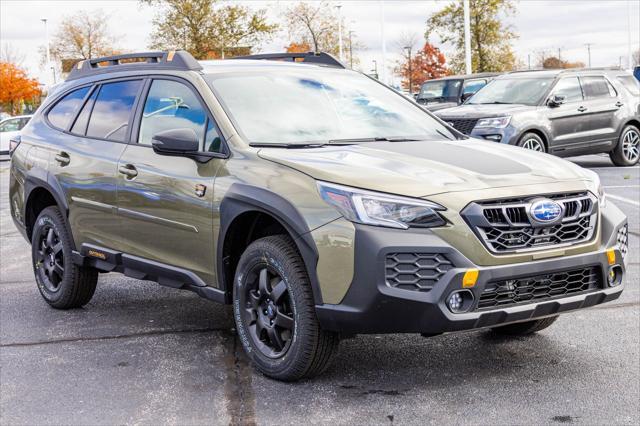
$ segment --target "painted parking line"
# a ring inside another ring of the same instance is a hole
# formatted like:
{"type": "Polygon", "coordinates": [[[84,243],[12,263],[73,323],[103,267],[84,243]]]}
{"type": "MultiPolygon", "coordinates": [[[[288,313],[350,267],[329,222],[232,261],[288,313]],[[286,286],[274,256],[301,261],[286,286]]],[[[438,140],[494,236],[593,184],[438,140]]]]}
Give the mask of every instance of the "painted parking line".
{"type": "Polygon", "coordinates": [[[606,193],[606,197],[609,198],[619,201],[625,202],[636,206],[640,206],[640,202],[623,197],[618,196],[606,193]]]}

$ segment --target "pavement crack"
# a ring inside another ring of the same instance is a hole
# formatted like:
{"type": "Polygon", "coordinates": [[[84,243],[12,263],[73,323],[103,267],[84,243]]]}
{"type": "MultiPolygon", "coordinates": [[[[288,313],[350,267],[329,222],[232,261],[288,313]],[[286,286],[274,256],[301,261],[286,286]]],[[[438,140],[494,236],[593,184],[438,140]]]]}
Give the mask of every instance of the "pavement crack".
{"type": "Polygon", "coordinates": [[[123,339],[150,336],[155,336],[168,334],[189,333],[197,333],[221,331],[226,331],[226,329],[218,328],[201,328],[197,329],[179,329],[157,330],[145,332],[125,334],[105,336],[88,337],[68,338],[35,341],[29,342],[20,342],[4,343],[0,344],[0,348],[9,347],[26,347],[42,345],[65,343],[87,342],[96,341],[105,341],[117,339],[123,339]]]}
{"type": "Polygon", "coordinates": [[[224,390],[227,412],[230,418],[229,424],[233,426],[245,425],[250,426],[256,425],[255,414],[255,398],[252,385],[252,376],[253,372],[238,340],[235,330],[227,330],[226,336],[227,344],[226,343],[227,351],[225,357],[225,364],[227,372],[227,377],[224,390]]]}

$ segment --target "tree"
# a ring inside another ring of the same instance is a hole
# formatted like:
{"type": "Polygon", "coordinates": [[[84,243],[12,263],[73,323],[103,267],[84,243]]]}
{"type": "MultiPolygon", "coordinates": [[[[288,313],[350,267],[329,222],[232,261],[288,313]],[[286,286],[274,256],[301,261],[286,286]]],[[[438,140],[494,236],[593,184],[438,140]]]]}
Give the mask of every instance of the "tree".
{"type": "Polygon", "coordinates": [[[292,42],[287,46],[285,47],[285,51],[288,53],[306,53],[311,51],[312,50],[310,46],[306,43],[304,42],[298,43],[292,42]]]}
{"type": "MultiPolygon", "coordinates": [[[[508,0],[470,0],[470,20],[472,67],[473,72],[505,71],[514,69],[516,61],[512,48],[511,41],[518,37],[509,26],[502,23],[501,16],[508,16],[515,13],[515,6],[508,0]]],[[[451,63],[455,72],[461,72],[465,69],[464,54],[464,14],[462,1],[450,4],[438,12],[431,15],[427,21],[427,28],[425,36],[428,40],[432,33],[439,35],[442,43],[450,43],[454,45],[457,52],[451,59],[451,63]]]]}
{"type": "Polygon", "coordinates": [[[565,61],[553,56],[545,58],[541,65],[542,65],[542,68],[549,69],[557,69],[578,68],[584,68],[585,64],[582,62],[573,62],[565,61]]]}
{"type": "Polygon", "coordinates": [[[403,76],[402,83],[403,87],[409,87],[409,68],[411,71],[411,85],[410,92],[414,93],[419,90],[422,83],[427,80],[438,78],[448,75],[450,72],[446,66],[446,60],[444,54],[436,47],[429,42],[425,42],[424,46],[413,55],[411,59],[411,66],[409,66],[409,59],[407,54],[400,63],[396,71],[403,76]]]}
{"type": "Polygon", "coordinates": [[[67,67],[77,61],[116,54],[120,51],[114,46],[116,39],[108,26],[108,20],[109,16],[100,10],[89,12],[81,11],[63,18],[52,39],[50,50],[52,58],[63,63],[63,70],[68,71],[67,67]]]}
{"type": "Polygon", "coordinates": [[[252,48],[273,34],[277,29],[277,25],[268,23],[265,9],[253,11],[247,7],[238,5],[222,5],[218,6],[219,0],[141,0],[142,3],[154,6],[159,6],[160,10],[153,20],[154,29],[151,38],[151,48],[165,50],[182,48],[188,51],[198,59],[209,59],[238,54],[249,54],[252,48]]]}
{"type": "Polygon", "coordinates": [[[25,71],[14,64],[6,62],[0,62],[0,86],[3,90],[0,90],[0,103],[9,107],[13,114],[20,114],[20,108],[25,102],[34,100],[41,95],[40,85],[37,81],[28,77],[25,71]]]}
{"type": "Polygon", "coordinates": [[[311,51],[329,53],[337,57],[339,53],[339,26],[342,29],[343,51],[343,57],[346,63],[358,63],[355,54],[352,62],[350,56],[352,51],[361,48],[353,35],[349,39],[349,30],[343,20],[340,26],[338,23],[338,19],[335,15],[331,4],[325,1],[314,3],[299,2],[287,9],[284,14],[284,20],[288,29],[291,45],[311,46],[311,51]],[[349,47],[349,40],[353,43],[349,47]]]}
{"type": "Polygon", "coordinates": [[[14,64],[18,66],[22,66],[26,57],[25,53],[18,50],[12,44],[8,43],[2,43],[0,50],[0,62],[8,62],[14,64]]]}

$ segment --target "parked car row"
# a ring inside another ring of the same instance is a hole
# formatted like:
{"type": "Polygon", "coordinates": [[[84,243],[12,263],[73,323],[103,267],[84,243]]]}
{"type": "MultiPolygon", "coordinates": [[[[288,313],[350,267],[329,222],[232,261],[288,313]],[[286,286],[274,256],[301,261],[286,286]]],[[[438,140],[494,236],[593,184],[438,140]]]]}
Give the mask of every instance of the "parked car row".
{"type": "Polygon", "coordinates": [[[488,74],[455,76],[425,82],[416,100],[448,124],[463,134],[482,139],[514,145],[563,157],[607,152],[616,166],[631,166],[637,164],[640,157],[640,84],[630,73],[619,70],[597,69],[549,70],[513,72],[500,75],[488,74]]]}
{"type": "Polygon", "coordinates": [[[7,159],[10,151],[10,143],[11,139],[17,136],[22,128],[28,123],[32,116],[33,115],[22,115],[13,117],[9,116],[0,121],[0,160],[7,159]]]}

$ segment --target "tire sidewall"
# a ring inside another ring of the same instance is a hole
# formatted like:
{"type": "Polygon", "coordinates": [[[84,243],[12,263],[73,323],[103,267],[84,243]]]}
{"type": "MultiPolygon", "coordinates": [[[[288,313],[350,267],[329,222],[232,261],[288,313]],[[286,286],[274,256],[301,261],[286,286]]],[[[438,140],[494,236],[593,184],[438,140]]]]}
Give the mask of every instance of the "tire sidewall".
{"type": "Polygon", "coordinates": [[[32,234],[32,264],[37,286],[43,298],[49,303],[54,305],[68,298],[71,290],[72,270],[72,252],[66,228],[59,218],[59,210],[55,207],[49,207],[42,211],[35,222],[32,234]],[[64,273],[61,281],[58,290],[54,292],[48,290],[42,281],[38,270],[39,266],[36,261],[36,256],[38,248],[38,241],[41,229],[47,225],[53,228],[62,244],[64,273]]]}
{"type": "Polygon", "coordinates": [[[301,333],[305,332],[300,312],[301,305],[305,302],[300,298],[299,285],[305,285],[294,281],[299,277],[292,266],[292,260],[266,242],[259,241],[252,244],[242,256],[237,267],[234,281],[233,294],[233,304],[234,318],[239,339],[247,355],[261,370],[269,375],[276,376],[283,374],[293,368],[296,363],[301,359],[302,346],[300,342],[301,333]],[[253,339],[246,328],[242,318],[240,302],[240,293],[246,291],[246,272],[259,265],[269,266],[278,272],[285,283],[289,292],[291,307],[294,319],[294,327],[291,344],[286,353],[279,358],[271,358],[263,354],[254,344],[253,339]]]}
{"type": "Polygon", "coordinates": [[[625,156],[623,150],[623,142],[624,138],[629,131],[635,131],[640,136],[640,129],[639,129],[632,125],[626,125],[623,129],[620,135],[615,151],[616,155],[616,159],[619,165],[630,167],[636,165],[640,159],[640,157],[634,162],[629,161],[625,156]]]}
{"type": "MultiPolygon", "coordinates": [[[[547,153],[547,148],[542,138],[535,133],[528,132],[523,135],[518,141],[517,146],[524,148],[523,146],[524,142],[528,139],[536,139],[541,145],[543,149],[543,151],[539,151],[537,152],[543,153],[547,153]]],[[[537,151],[529,150],[535,152],[537,151]]]]}

